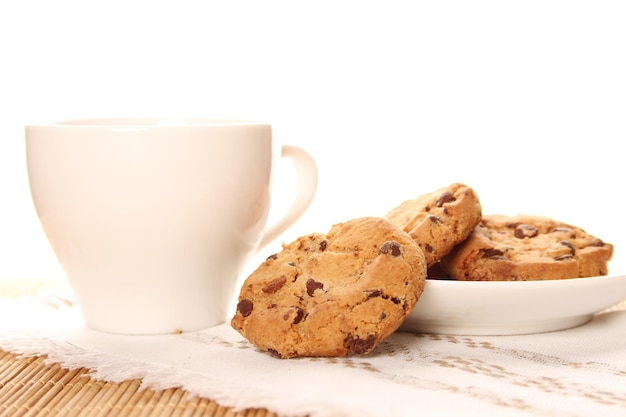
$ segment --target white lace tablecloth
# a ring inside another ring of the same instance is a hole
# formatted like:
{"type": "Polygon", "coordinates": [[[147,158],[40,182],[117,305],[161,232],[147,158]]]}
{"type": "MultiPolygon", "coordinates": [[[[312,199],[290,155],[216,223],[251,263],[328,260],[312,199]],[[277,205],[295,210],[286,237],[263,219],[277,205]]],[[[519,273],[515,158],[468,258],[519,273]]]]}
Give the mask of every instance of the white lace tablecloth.
{"type": "Polygon", "coordinates": [[[141,377],[144,386],[158,389],[181,387],[193,394],[212,399],[225,406],[264,408],[285,416],[448,416],[457,414],[465,416],[626,416],[626,310],[623,306],[598,315],[587,325],[559,332],[519,336],[460,336],[395,333],[366,357],[277,359],[258,351],[226,324],[199,332],[164,336],[118,336],[91,331],[85,327],[78,311],[64,295],[45,293],[35,296],[0,300],[0,349],[14,353],[28,355],[48,355],[48,361],[59,363],[68,368],[89,368],[94,378],[117,382],[141,377]]]}

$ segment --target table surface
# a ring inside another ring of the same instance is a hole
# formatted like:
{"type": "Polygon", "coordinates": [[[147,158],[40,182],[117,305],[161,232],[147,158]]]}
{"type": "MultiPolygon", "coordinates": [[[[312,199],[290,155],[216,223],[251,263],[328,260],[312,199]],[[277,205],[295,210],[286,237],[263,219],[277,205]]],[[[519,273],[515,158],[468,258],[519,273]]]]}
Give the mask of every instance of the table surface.
{"type": "MultiPolygon", "coordinates": [[[[249,417],[273,417],[277,415],[264,409],[251,409],[235,412],[233,409],[221,406],[210,399],[190,396],[181,388],[158,391],[147,389],[140,389],[140,380],[131,380],[120,383],[93,380],[88,375],[89,370],[84,368],[72,370],[64,369],[57,364],[47,364],[45,356],[35,357],[22,357],[0,350],[0,417],[41,416],[136,416],[181,416],[206,417],[210,416],[249,417]]],[[[65,283],[60,280],[0,280],[0,297],[15,297],[63,287],[65,283]]]]}
{"type": "MultiPolygon", "coordinates": [[[[141,381],[137,379],[117,383],[92,379],[89,375],[89,369],[64,369],[58,364],[46,362],[46,356],[24,357],[0,350],[0,417],[41,416],[158,416],[235,416],[277,417],[276,414],[265,409],[250,409],[238,411],[222,406],[208,398],[198,398],[179,388],[160,390],[145,389],[141,387],[141,381]]],[[[0,280],[0,298],[13,298],[28,294],[35,294],[48,291],[52,292],[65,289],[67,284],[62,280],[0,280]]],[[[626,300],[611,309],[626,310],[626,300]]]]}

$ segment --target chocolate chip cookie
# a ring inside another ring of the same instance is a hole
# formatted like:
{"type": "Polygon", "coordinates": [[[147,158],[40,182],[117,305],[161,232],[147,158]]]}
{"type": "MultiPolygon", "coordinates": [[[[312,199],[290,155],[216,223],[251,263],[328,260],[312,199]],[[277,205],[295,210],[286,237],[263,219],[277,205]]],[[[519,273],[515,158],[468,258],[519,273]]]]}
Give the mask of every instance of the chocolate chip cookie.
{"type": "Polygon", "coordinates": [[[454,279],[480,281],[503,281],[548,280],[608,275],[608,261],[612,258],[613,246],[587,233],[580,228],[544,217],[538,216],[520,215],[512,217],[500,215],[484,215],[481,222],[472,233],[470,237],[442,259],[441,265],[454,279]]]}
{"type": "Polygon", "coordinates": [[[258,348],[280,358],[311,356],[344,356],[367,353],[399,327],[416,303],[425,286],[426,266],[423,252],[408,234],[382,218],[365,217],[334,225],[326,235],[316,233],[300,237],[292,243],[283,245],[282,251],[267,258],[245,281],[239,294],[237,308],[230,324],[258,348]]]}
{"type": "Polygon", "coordinates": [[[482,215],[482,208],[477,195],[472,188],[460,183],[455,183],[431,193],[422,195],[415,199],[404,202],[387,213],[384,218],[392,222],[409,234],[418,244],[424,253],[428,266],[434,265],[457,244],[465,240],[479,223],[482,215]]]}

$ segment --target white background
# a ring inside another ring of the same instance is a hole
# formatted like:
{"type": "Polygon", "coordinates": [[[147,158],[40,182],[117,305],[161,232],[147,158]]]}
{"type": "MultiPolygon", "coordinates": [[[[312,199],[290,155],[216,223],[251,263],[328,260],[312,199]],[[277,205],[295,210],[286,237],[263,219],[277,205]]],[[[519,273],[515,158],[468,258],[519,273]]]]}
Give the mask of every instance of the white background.
{"type": "MultiPolygon", "coordinates": [[[[382,215],[400,202],[459,180],[477,190],[485,213],[541,214],[580,226],[616,246],[611,273],[625,273],[626,240],[624,227],[622,143],[626,135],[626,7],[622,1],[413,1],[313,1],[221,1],[0,1],[0,278],[60,278],[64,276],[49,248],[32,207],[25,168],[23,126],[37,121],[96,116],[234,117],[270,122],[279,141],[302,146],[314,156],[320,169],[319,191],[308,213],[280,239],[286,241],[313,231],[325,232],[334,223],[365,215],[382,215]]],[[[280,247],[277,241],[267,252],[280,247]]]]}

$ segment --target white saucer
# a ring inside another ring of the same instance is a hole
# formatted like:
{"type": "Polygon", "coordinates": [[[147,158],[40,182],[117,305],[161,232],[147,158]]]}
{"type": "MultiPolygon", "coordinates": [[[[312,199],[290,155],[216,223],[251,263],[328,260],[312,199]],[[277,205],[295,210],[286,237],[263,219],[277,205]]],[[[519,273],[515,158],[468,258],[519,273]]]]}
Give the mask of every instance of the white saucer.
{"type": "Polygon", "coordinates": [[[501,282],[478,282],[428,279],[424,291],[415,307],[401,327],[400,331],[462,335],[507,335],[536,333],[561,330],[584,324],[591,320],[594,314],[610,307],[626,299],[626,275],[558,280],[501,282]]]}

